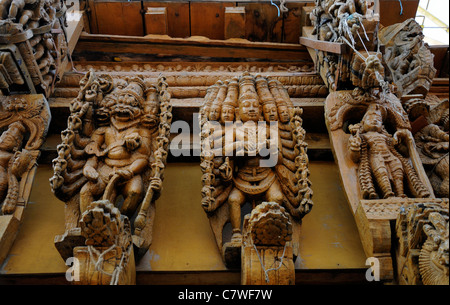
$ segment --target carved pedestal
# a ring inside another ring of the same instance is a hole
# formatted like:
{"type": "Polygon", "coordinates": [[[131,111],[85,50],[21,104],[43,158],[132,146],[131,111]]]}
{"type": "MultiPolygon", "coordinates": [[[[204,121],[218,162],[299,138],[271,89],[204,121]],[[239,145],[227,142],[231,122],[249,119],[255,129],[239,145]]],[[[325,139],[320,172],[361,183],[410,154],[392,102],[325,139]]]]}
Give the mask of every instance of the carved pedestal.
{"type": "Polygon", "coordinates": [[[292,225],[287,214],[282,207],[275,203],[264,202],[257,206],[252,212],[250,216],[246,215],[243,227],[245,228],[244,237],[242,248],[241,269],[241,283],[244,285],[295,285],[295,273],[292,240],[292,225]]]}

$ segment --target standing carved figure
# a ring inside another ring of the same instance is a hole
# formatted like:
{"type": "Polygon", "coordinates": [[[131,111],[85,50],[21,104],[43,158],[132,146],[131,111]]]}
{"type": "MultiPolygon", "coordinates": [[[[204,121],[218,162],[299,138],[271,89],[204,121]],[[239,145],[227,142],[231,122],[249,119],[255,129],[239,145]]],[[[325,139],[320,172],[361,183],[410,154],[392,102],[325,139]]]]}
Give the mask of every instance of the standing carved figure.
{"type": "MultiPolygon", "coordinates": [[[[312,205],[307,156],[301,117],[302,110],[294,107],[286,91],[279,81],[251,75],[246,71],[239,78],[223,81],[219,81],[208,89],[201,110],[201,167],[203,172],[202,205],[207,214],[226,265],[231,268],[239,266],[241,259],[241,248],[254,244],[258,253],[265,251],[266,247],[285,245],[292,250],[283,251],[283,257],[298,255],[298,238],[300,219],[311,210],[312,205]],[[249,234],[247,205],[254,209],[260,206],[262,211],[255,214],[264,216],[252,218],[251,226],[260,230],[266,229],[268,235],[276,226],[285,233],[276,235],[286,242],[279,242],[273,245],[257,241],[252,240],[253,234],[249,234]],[[264,219],[281,214],[280,222],[271,221],[269,226],[264,219]],[[226,223],[231,226],[230,236],[226,236],[225,230],[226,223]]],[[[243,275],[243,283],[258,283],[243,275]]],[[[243,272],[247,272],[251,267],[242,267],[243,272]]],[[[248,266],[243,256],[242,266],[248,266]]],[[[291,269],[288,283],[292,283],[291,269]]]]}
{"type": "Polygon", "coordinates": [[[405,190],[404,181],[408,181],[409,189],[413,197],[420,198],[428,197],[430,194],[420,180],[414,170],[408,162],[394,147],[402,138],[406,141],[411,142],[413,138],[410,132],[405,129],[400,129],[392,136],[387,132],[383,125],[384,119],[386,115],[385,109],[381,105],[375,104],[370,104],[360,124],[348,126],[352,134],[349,140],[349,144],[350,156],[354,162],[360,163],[359,172],[362,194],[363,198],[375,199],[373,198],[406,197],[405,190]],[[376,183],[371,182],[371,175],[373,175],[376,183]],[[381,192],[380,197],[376,191],[376,186],[381,192]]]}

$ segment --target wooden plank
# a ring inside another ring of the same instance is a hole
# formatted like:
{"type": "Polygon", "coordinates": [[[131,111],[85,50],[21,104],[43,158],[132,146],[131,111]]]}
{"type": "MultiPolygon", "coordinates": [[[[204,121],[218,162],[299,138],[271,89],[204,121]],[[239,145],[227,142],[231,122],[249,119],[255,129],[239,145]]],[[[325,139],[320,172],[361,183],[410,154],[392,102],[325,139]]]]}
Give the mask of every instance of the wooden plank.
{"type": "Polygon", "coordinates": [[[238,2],[238,6],[244,6],[246,11],[246,39],[251,41],[266,42],[282,42],[282,29],[283,19],[282,15],[278,16],[278,12],[276,7],[267,2],[263,3],[260,2],[256,3],[250,3],[238,2]]]}
{"type": "Polygon", "coordinates": [[[300,44],[301,44],[309,48],[326,52],[329,52],[337,54],[343,54],[347,53],[347,45],[342,43],[336,43],[318,40],[317,40],[315,36],[311,34],[313,27],[303,27],[303,35],[305,36],[300,37],[300,44]]]}
{"type": "Polygon", "coordinates": [[[283,28],[283,35],[282,42],[289,43],[299,43],[299,37],[301,36],[301,32],[302,24],[301,25],[303,7],[306,5],[303,3],[286,3],[286,7],[288,8],[288,12],[284,13],[283,28]]]}
{"type": "Polygon", "coordinates": [[[90,27],[89,26],[90,32],[90,33],[97,34],[99,33],[98,28],[97,18],[95,0],[87,0],[88,6],[86,9],[87,13],[88,11],[88,16],[90,27]]]}
{"type": "Polygon", "coordinates": [[[148,7],[145,14],[145,35],[150,34],[167,35],[168,33],[167,7],[148,7]]]}
{"type": "Polygon", "coordinates": [[[140,1],[116,2],[101,2],[95,1],[94,4],[97,23],[98,33],[118,35],[139,36],[143,36],[144,34],[143,19],[140,11],[141,9],[141,5],[140,1]]]}
{"type": "Polygon", "coordinates": [[[226,7],[225,10],[224,34],[224,39],[237,38],[245,38],[245,7],[226,7]]]}
{"type": "Polygon", "coordinates": [[[410,18],[415,18],[418,6],[419,0],[402,0],[401,3],[397,0],[379,0],[380,23],[384,26],[388,26],[396,23],[400,23],[410,18]],[[403,10],[401,15],[401,6],[403,10]]]}
{"type": "Polygon", "coordinates": [[[67,36],[68,50],[69,54],[73,54],[72,53],[84,28],[85,23],[84,20],[85,13],[83,12],[76,11],[72,13],[72,17],[70,21],[68,21],[68,27],[66,30],[67,36]]]}
{"type": "Polygon", "coordinates": [[[235,6],[235,3],[207,2],[190,2],[190,16],[191,36],[202,36],[207,37],[211,39],[224,39],[225,8],[226,7],[235,6]]]}
{"type": "Polygon", "coordinates": [[[163,2],[147,1],[143,1],[143,8],[145,11],[149,7],[159,7],[163,6],[167,8],[168,35],[172,37],[177,37],[184,38],[190,36],[190,15],[189,2],[185,1],[173,1],[163,2]]]}

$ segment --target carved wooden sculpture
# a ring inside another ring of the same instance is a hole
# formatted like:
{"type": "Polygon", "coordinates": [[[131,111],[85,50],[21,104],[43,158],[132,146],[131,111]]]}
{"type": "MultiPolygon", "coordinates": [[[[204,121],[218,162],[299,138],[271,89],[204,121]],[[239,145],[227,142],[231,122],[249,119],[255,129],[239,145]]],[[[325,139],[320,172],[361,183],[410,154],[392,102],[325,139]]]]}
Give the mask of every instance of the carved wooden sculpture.
{"type": "Polygon", "coordinates": [[[23,91],[27,90],[32,93],[42,93],[48,97],[53,92],[56,81],[60,79],[65,69],[65,64],[67,57],[67,41],[64,28],[66,8],[62,0],[5,0],[0,7],[0,13],[2,17],[0,21],[0,49],[5,52],[9,52],[25,79],[20,82],[10,82],[7,87],[5,83],[1,88],[6,92],[23,91]],[[26,83],[26,87],[18,86],[26,83]]]}
{"type": "Polygon", "coordinates": [[[428,92],[436,72],[434,65],[434,56],[428,48],[426,44],[423,40],[424,36],[421,26],[413,19],[409,19],[401,23],[392,25],[382,28],[379,32],[378,36],[381,44],[385,45],[386,49],[384,59],[389,69],[388,79],[396,84],[399,97],[400,96],[411,94],[421,94],[425,97],[428,92]]]}
{"type": "Polygon", "coordinates": [[[417,150],[434,190],[436,197],[443,198],[449,198],[449,104],[448,100],[438,101],[434,101],[431,97],[426,99],[412,99],[403,103],[404,107],[408,113],[411,121],[416,122],[417,130],[414,136],[417,150]]]}
{"type": "MultiPolygon", "coordinates": [[[[130,239],[125,244],[133,243],[137,251],[134,255],[139,259],[148,249],[151,243],[154,212],[154,203],[160,193],[166,161],[171,120],[170,96],[164,78],[159,78],[157,87],[138,77],[133,77],[126,80],[114,80],[108,75],[96,76],[92,70],[80,81],[80,93],[71,104],[71,114],[68,119],[68,128],[61,133],[62,143],[57,147],[58,157],[53,161],[54,175],[50,180],[54,194],[66,203],[66,233],[56,238],[55,243],[64,259],[73,255],[74,246],[94,246],[99,251],[104,251],[104,245],[93,237],[94,244],[90,245],[86,236],[90,234],[89,226],[83,225],[87,223],[86,217],[93,221],[87,214],[94,214],[97,219],[102,220],[98,213],[107,215],[106,210],[113,210],[117,214],[115,227],[125,226],[130,232],[109,228],[113,232],[104,239],[121,240],[126,236],[130,239]]],[[[134,259],[127,254],[128,268],[134,269],[134,259]]],[[[116,253],[116,258],[130,250],[123,248],[116,253]]],[[[109,226],[110,221],[103,223],[94,226],[109,226]]],[[[96,284],[104,281],[99,279],[89,283],[96,284]]],[[[110,275],[111,283],[115,282],[110,275]]]]}
{"type": "Polygon", "coordinates": [[[348,0],[344,1],[330,0],[316,0],[314,9],[310,14],[310,18],[313,26],[313,30],[309,39],[314,39],[311,43],[311,47],[315,49],[315,58],[316,68],[323,79],[328,88],[333,91],[348,88],[351,83],[350,79],[352,75],[356,73],[359,78],[358,71],[353,69],[354,54],[361,53],[376,52],[377,22],[373,17],[373,13],[370,6],[370,1],[362,0],[348,0]],[[324,41],[321,46],[313,41],[324,41]]]}
{"type": "Polygon", "coordinates": [[[269,271],[265,268],[274,262],[277,257],[285,261],[283,268],[274,268],[283,276],[276,283],[293,284],[293,256],[298,255],[298,237],[301,218],[311,210],[312,206],[307,155],[301,116],[302,110],[293,106],[286,91],[278,81],[245,73],[239,77],[224,82],[220,81],[208,89],[201,109],[202,141],[201,167],[203,172],[202,204],[209,217],[219,249],[221,249],[225,263],[230,268],[236,268],[242,263],[243,283],[264,284],[268,278],[260,275],[269,271]],[[243,213],[241,208],[247,204],[256,211],[250,219],[246,219],[242,230],[243,213]],[[267,260],[257,265],[249,262],[250,256],[264,256],[267,260]],[[223,238],[224,228],[227,223],[231,223],[231,236],[223,238]],[[259,274],[257,280],[251,273],[259,274]],[[277,214],[280,218],[271,218],[277,214]]]}
{"type": "Polygon", "coordinates": [[[23,217],[23,212],[27,204],[37,165],[36,161],[40,154],[39,149],[43,143],[48,130],[51,117],[47,102],[42,95],[16,95],[9,97],[0,97],[0,130],[3,130],[0,139],[0,250],[0,264],[3,262],[14,240],[23,217]]]}
{"type": "Polygon", "coordinates": [[[330,93],[326,101],[326,120],[335,157],[339,167],[344,188],[357,224],[365,251],[368,258],[374,256],[380,260],[381,272],[381,278],[385,280],[393,280],[393,275],[391,251],[391,241],[392,237],[390,222],[396,220],[401,209],[415,203],[430,202],[441,204],[448,204],[448,199],[439,199],[435,198],[430,182],[422,165],[411,130],[411,126],[407,115],[399,99],[389,91],[389,86],[381,80],[383,87],[379,86],[364,90],[357,88],[352,91],[342,91],[330,93]]]}
{"type": "Polygon", "coordinates": [[[448,204],[444,206],[438,204],[426,203],[421,204],[414,204],[402,211],[398,217],[396,224],[396,229],[398,241],[397,260],[398,280],[399,284],[414,285],[424,284],[425,285],[449,285],[449,215],[448,204]]]}

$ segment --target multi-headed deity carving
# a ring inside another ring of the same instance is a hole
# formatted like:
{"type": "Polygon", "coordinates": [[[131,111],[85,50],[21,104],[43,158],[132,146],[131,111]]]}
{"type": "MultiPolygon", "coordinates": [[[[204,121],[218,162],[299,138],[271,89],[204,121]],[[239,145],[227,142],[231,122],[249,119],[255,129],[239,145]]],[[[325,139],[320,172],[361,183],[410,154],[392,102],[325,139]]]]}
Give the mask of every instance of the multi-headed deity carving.
{"type": "Polygon", "coordinates": [[[0,140],[0,218],[2,216],[3,230],[0,236],[0,264],[5,258],[14,240],[18,225],[22,221],[23,211],[28,201],[33,181],[41,146],[45,139],[51,119],[50,111],[46,99],[41,95],[16,95],[9,97],[0,97],[0,129],[1,133],[0,140]]]}
{"type": "Polygon", "coordinates": [[[382,28],[379,33],[380,44],[385,45],[386,49],[384,59],[390,72],[387,75],[389,80],[396,84],[399,96],[411,94],[421,94],[425,96],[428,92],[436,72],[434,65],[434,56],[427,47],[426,43],[423,41],[424,35],[421,26],[413,19],[409,19],[401,23],[392,25],[382,28]]]}
{"type": "MultiPolygon", "coordinates": [[[[211,226],[228,267],[239,266],[241,246],[246,242],[246,226],[240,227],[244,218],[242,206],[249,204],[253,210],[263,202],[270,202],[280,207],[295,227],[302,217],[310,211],[312,206],[308,166],[308,158],[306,152],[307,145],[304,140],[305,132],[302,127],[301,108],[294,107],[287,93],[279,81],[244,73],[241,77],[219,82],[209,88],[201,109],[202,141],[201,165],[203,173],[202,204],[210,219],[211,226]],[[224,227],[229,222],[231,226],[231,235],[227,241],[223,236],[224,227]]],[[[298,239],[294,243],[294,253],[298,254],[298,239]]],[[[270,231],[274,227],[267,226],[265,230],[270,231]]],[[[295,229],[293,234],[299,234],[295,229]]]]}
{"type": "MultiPolygon", "coordinates": [[[[57,147],[58,157],[53,161],[54,175],[50,180],[54,194],[66,203],[66,235],[74,236],[81,223],[87,223],[93,219],[85,214],[96,215],[95,211],[115,208],[116,213],[135,221],[126,220],[139,259],[151,244],[154,213],[154,201],[159,197],[167,155],[168,137],[170,131],[171,115],[170,96],[167,91],[167,85],[163,78],[158,79],[158,84],[154,85],[138,77],[114,80],[107,75],[97,76],[90,70],[80,82],[80,93],[71,103],[67,129],[61,132],[62,143],[57,147]]],[[[112,228],[112,232],[124,233],[112,228]]]]}

